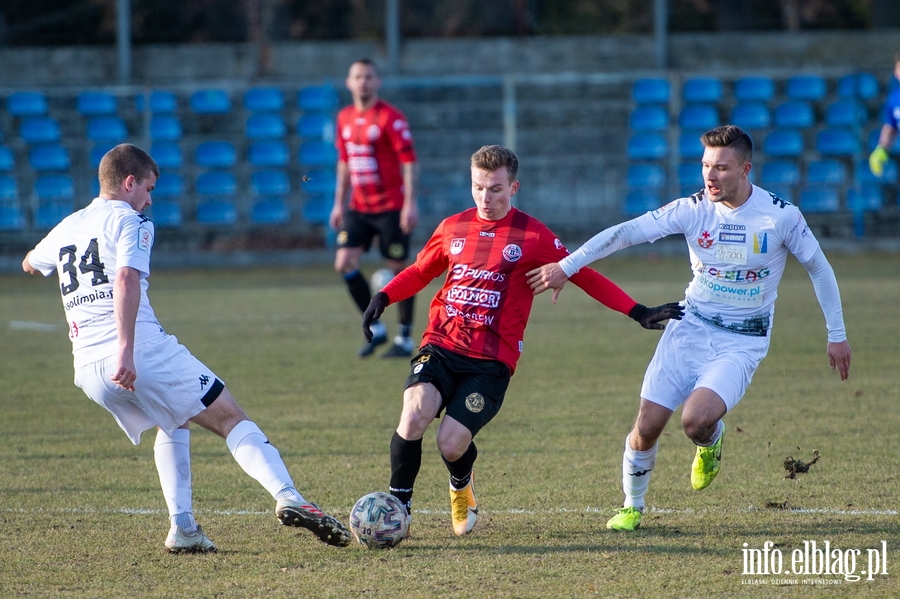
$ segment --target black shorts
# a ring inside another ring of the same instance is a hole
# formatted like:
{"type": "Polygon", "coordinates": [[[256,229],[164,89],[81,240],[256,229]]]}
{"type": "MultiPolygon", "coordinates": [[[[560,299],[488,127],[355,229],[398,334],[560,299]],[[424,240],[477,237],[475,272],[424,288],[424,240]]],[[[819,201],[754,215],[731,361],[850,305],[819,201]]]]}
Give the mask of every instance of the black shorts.
{"type": "Polygon", "coordinates": [[[370,249],[373,239],[377,234],[379,240],[379,248],[382,256],[387,259],[405,261],[409,254],[410,236],[403,232],[400,226],[400,211],[392,211],[372,214],[364,213],[348,209],[344,215],[344,225],[337,237],[337,248],[353,248],[362,247],[366,252],[370,249]]]}
{"type": "Polygon", "coordinates": [[[411,369],[404,388],[420,383],[430,383],[436,387],[442,398],[442,404],[437,416],[443,411],[465,426],[475,436],[499,411],[511,378],[510,368],[501,361],[472,358],[429,344],[422,347],[420,351],[411,361],[411,369]]]}

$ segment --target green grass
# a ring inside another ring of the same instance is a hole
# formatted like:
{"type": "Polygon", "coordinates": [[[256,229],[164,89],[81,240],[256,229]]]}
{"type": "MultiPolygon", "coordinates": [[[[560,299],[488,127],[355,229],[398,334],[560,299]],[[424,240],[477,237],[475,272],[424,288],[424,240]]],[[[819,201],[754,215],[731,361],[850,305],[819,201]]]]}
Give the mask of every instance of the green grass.
{"type": "MultiPolygon", "coordinates": [[[[896,440],[900,422],[896,373],[900,353],[895,314],[900,265],[895,255],[866,254],[831,257],[840,283],[853,356],[851,379],[843,384],[827,364],[823,319],[805,271],[792,259],[781,287],[771,349],[744,399],[729,416],[722,471],[711,487],[699,493],[690,489],[689,470],[694,448],[674,417],[662,438],[642,528],[631,535],[607,531],[603,525],[619,505],[622,443],[635,417],[641,378],[659,335],[595,304],[572,285],[554,307],[546,295],[537,297],[522,359],[500,415],[478,436],[477,488],[482,512],[474,533],[457,539],[449,526],[446,474],[429,429],[416,492],[412,536],[393,551],[369,552],[360,546],[338,549],[324,546],[306,532],[280,527],[272,514],[273,500],[234,463],[222,440],[195,427],[192,439],[195,512],[220,552],[214,555],[170,556],[162,550],[168,524],[153,462],[151,432],[134,448],[108,415],[73,386],[71,356],[55,280],[0,274],[0,597],[788,597],[827,592],[829,597],[896,597],[900,534],[896,502],[900,468],[896,440]],[[743,576],[742,548],[761,548],[768,539],[786,556],[809,540],[864,552],[857,570],[865,568],[865,550],[888,542],[888,576],[848,583],[839,576],[819,577],[843,583],[825,588],[774,584],[776,576],[743,576]],[[815,449],[823,456],[808,473],[787,481],[782,463],[787,455],[808,460],[815,449]],[[56,330],[38,330],[21,322],[57,325],[56,330]],[[741,584],[749,578],[767,579],[767,587],[741,584]]],[[[388,486],[388,443],[398,416],[406,362],[356,359],[361,339],[359,318],[338,278],[326,268],[157,272],[151,277],[150,298],[163,325],[217,372],[281,452],[301,492],[344,520],[357,497],[388,486]]],[[[680,300],[689,275],[686,259],[644,256],[607,259],[602,269],[643,304],[680,300]]],[[[417,309],[420,332],[430,294],[420,296],[417,309]]],[[[395,309],[390,307],[385,322],[394,325],[395,309]]]]}

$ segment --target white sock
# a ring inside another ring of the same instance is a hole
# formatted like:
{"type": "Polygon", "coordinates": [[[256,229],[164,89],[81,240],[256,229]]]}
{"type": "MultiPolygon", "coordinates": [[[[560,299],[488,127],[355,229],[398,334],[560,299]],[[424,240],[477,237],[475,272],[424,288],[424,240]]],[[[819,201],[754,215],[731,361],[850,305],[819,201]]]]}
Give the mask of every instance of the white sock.
{"type": "Polygon", "coordinates": [[[190,431],[186,429],[176,429],[171,436],[158,429],[154,447],[154,456],[162,490],[168,509],[171,523],[190,533],[197,528],[192,511],[192,493],[190,455],[190,431]]]}
{"type": "Polygon", "coordinates": [[[226,443],[234,458],[244,471],[258,482],[276,499],[293,499],[301,502],[305,501],[297,491],[277,449],[271,445],[259,427],[253,421],[245,420],[234,427],[226,439],[226,443]]]}
{"type": "Polygon", "coordinates": [[[630,434],[626,438],[622,464],[623,476],[623,490],[625,494],[624,507],[632,507],[643,510],[644,506],[644,499],[649,483],[651,472],[655,465],[658,448],[658,442],[649,450],[643,451],[637,451],[631,447],[630,434]]]}
{"type": "Polygon", "coordinates": [[[706,441],[702,443],[696,444],[701,447],[709,447],[715,444],[719,439],[724,429],[724,423],[721,419],[717,422],[717,426],[711,437],[706,441]]]}

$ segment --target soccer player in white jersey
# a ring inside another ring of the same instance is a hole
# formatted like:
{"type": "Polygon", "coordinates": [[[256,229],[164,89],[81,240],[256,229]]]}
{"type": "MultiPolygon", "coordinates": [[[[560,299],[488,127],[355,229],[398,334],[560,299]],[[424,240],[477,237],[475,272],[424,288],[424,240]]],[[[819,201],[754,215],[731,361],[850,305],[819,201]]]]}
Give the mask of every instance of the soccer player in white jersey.
{"type": "Polygon", "coordinates": [[[567,279],[581,268],[620,249],[674,234],[685,235],[694,276],[686,290],[684,319],[668,324],[645,374],[636,424],[626,438],[623,460],[624,507],[607,523],[607,529],[634,530],[640,523],[646,493],[657,454],[657,441],[674,411],[683,404],[681,420],[686,435],[698,446],[691,473],[692,487],[698,491],[708,486],[719,471],[724,430],[722,417],[740,401],[768,347],[778,285],[789,253],[793,253],[807,270],[826,321],[828,358],[832,369],[838,368],[841,380],[848,379],[851,354],[844,327],[839,290],[833,270],[797,207],[750,183],[752,140],[741,128],[729,125],[707,131],[701,138],[705,148],[701,163],[706,188],[690,197],[678,199],[654,211],[602,231],[565,259],[528,272],[529,283],[536,294],[554,288],[554,302],[567,279]]]}
{"type": "Polygon", "coordinates": [[[142,432],[158,426],[154,449],[155,461],[172,525],[164,545],[172,553],[217,551],[193,517],[189,420],[224,438],[228,448],[242,469],[257,481],[276,499],[276,516],[285,525],[306,527],[325,543],[338,546],[349,545],[350,534],[342,524],[302,497],[295,487],[277,449],[271,445],[259,427],[244,412],[221,380],[160,326],[149,303],[147,293],[154,225],[141,212],[151,204],[151,196],[160,170],[148,153],[130,144],[121,144],[106,153],[99,166],[100,195],[89,205],[64,219],[23,259],[24,272],[48,276],[57,272],[73,350],[76,384],[91,399],[109,411],[132,442],[138,445],[142,432]]]}

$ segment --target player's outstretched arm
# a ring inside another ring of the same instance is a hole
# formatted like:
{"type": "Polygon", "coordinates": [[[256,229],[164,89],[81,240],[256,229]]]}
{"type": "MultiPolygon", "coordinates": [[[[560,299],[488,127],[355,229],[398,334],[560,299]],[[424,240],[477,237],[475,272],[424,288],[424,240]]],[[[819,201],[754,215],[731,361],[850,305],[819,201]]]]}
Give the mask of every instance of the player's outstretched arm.
{"type": "Polygon", "coordinates": [[[682,307],[677,301],[659,306],[650,308],[641,304],[636,304],[629,313],[629,317],[638,322],[643,328],[653,330],[661,330],[665,328],[664,321],[672,319],[681,320],[685,312],[682,307]]]}
{"type": "Polygon", "coordinates": [[[537,295],[552,288],[554,291],[552,298],[553,303],[556,303],[559,295],[566,282],[568,281],[568,276],[557,262],[553,262],[542,266],[526,273],[527,283],[532,290],[534,295],[537,295]]]}
{"type": "Polygon", "coordinates": [[[850,365],[851,361],[851,351],[848,340],[838,342],[828,342],[827,347],[827,352],[832,370],[837,369],[840,375],[842,381],[847,380],[849,376],[850,365]]]}
{"type": "Polygon", "coordinates": [[[31,254],[30,250],[23,260],[22,264],[22,268],[24,272],[34,275],[41,275],[42,273],[37,269],[33,267],[29,259],[31,254]]]}

